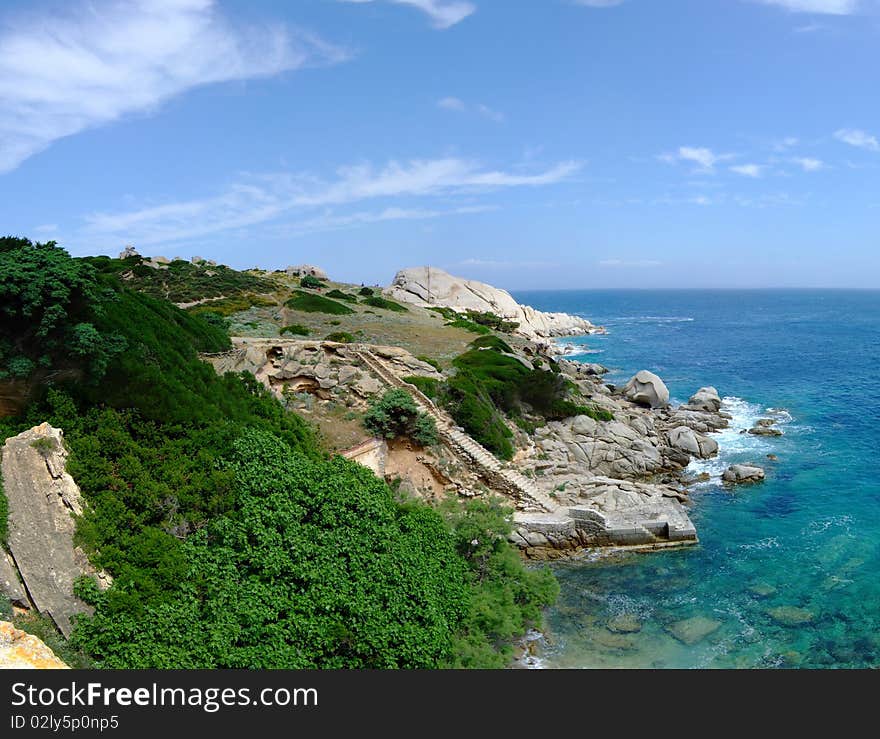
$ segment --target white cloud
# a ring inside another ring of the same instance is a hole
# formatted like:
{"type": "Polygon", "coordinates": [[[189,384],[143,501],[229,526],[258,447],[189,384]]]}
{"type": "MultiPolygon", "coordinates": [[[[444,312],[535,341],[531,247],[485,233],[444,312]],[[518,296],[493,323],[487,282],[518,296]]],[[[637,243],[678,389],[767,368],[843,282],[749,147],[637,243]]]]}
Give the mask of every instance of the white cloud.
{"type": "Polygon", "coordinates": [[[452,96],[448,96],[437,101],[437,106],[442,109],[457,112],[467,112],[471,111],[479,115],[499,123],[505,120],[504,114],[484,104],[480,103],[471,105],[457,97],[452,96]]]}
{"type": "Polygon", "coordinates": [[[465,111],[467,106],[461,99],[451,96],[449,97],[444,97],[437,102],[437,106],[443,109],[457,111],[465,111]]]}
{"type": "Polygon", "coordinates": [[[598,265],[602,267],[623,268],[644,268],[657,267],[663,264],[661,261],[648,259],[634,260],[620,259],[614,258],[612,259],[604,259],[599,261],[598,265]]]}
{"type": "Polygon", "coordinates": [[[823,25],[816,23],[810,23],[804,25],[793,28],[793,33],[813,33],[824,29],[823,25]]]}
{"type": "Polygon", "coordinates": [[[778,6],[793,12],[799,12],[819,14],[848,15],[855,13],[859,8],[860,0],[755,0],[766,5],[778,6]]]}
{"type": "Polygon", "coordinates": [[[420,208],[409,209],[397,207],[390,207],[377,211],[361,211],[337,216],[332,210],[318,216],[301,221],[281,225],[273,231],[278,236],[292,236],[354,227],[367,224],[396,221],[427,220],[456,215],[470,215],[498,210],[493,206],[465,206],[454,208],[437,210],[420,208]]]}
{"type": "MultiPolygon", "coordinates": [[[[415,7],[428,15],[431,19],[434,26],[439,29],[444,30],[460,22],[475,12],[477,8],[473,3],[459,0],[384,0],[388,2],[415,7]]],[[[373,2],[375,0],[338,0],[342,2],[357,3],[373,2]]]]}
{"type": "Polygon", "coordinates": [[[623,4],[626,0],[574,0],[575,4],[588,7],[599,8],[614,7],[623,4]]]}
{"type": "Polygon", "coordinates": [[[219,82],[269,76],[310,64],[342,61],[347,54],[313,35],[276,26],[248,27],[226,21],[218,12],[214,0],[119,0],[97,3],[83,1],[69,4],[63,13],[7,16],[0,37],[0,173],[9,171],[56,140],[137,113],[151,112],[168,99],[198,86],[219,82]]]}
{"type": "Polygon", "coordinates": [[[796,146],[801,142],[798,138],[793,136],[789,136],[773,143],[772,148],[776,151],[781,152],[796,146]]]}
{"type": "Polygon", "coordinates": [[[41,234],[51,234],[57,232],[58,228],[58,225],[53,223],[49,223],[43,224],[34,227],[33,232],[41,234]]]}
{"type": "Polygon", "coordinates": [[[729,169],[733,172],[740,175],[753,178],[759,178],[762,176],[764,167],[762,165],[754,164],[744,164],[742,165],[731,166],[729,169]]]}
{"type": "MultiPolygon", "coordinates": [[[[144,245],[188,239],[270,221],[320,208],[335,207],[373,199],[451,196],[504,188],[548,186],[566,180],[581,167],[577,162],[563,162],[547,170],[530,174],[513,173],[482,168],[476,163],[460,159],[417,160],[405,163],[391,162],[379,170],[367,165],[339,168],[333,181],[328,182],[303,174],[274,174],[250,177],[246,182],[234,184],[215,197],[150,206],[127,212],[97,213],[87,216],[85,233],[144,245]]],[[[387,206],[385,219],[402,218],[408,211],[397,206],[387,206]]],[[[366,218],[357,214],[337,216],[350,219],[348,225],[357,221],[366,222],[366,218]]]]}
{"type": "Polygon", "coordinates": [[[820,160],[814,158],[804,157],[794,157],[791,161],[801,167],[806,172],[811,172],[818,171],[825,168],[826,165],[820,160]]]}
{"type": "Polygon", "coordinates": [[[863,130],[855,129],[840,129],[834,133],[834,137],[838,140],[853,146],[875,152],[880,151],[880,143],[875,136],[869,134],[863,130]]]}
{"type": "Polygon", "coordinates": [[[657,156],[657,158],[664,163],[673,164],[680,162],[689,162],[697,165],[699,171],[706,173],[713,171],[716,164],[736,157],[732,154],[716,154],[710,148],[682,146],[674,153],[665,153],[657,156]]]}

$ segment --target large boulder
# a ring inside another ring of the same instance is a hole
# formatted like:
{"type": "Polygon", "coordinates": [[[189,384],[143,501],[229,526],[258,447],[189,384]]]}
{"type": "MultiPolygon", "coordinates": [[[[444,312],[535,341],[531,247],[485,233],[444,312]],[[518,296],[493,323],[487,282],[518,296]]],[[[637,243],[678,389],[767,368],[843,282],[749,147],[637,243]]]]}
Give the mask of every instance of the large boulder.
{"type": "Polygon", "coordinates": [[[662,379],[650,371],[642,370],[629,380],[623,389],[624,396],[635,403],[652,408],[664,408],[668,406],[670,394],[668,389],[662,379]]]}
{"type": "Polygon", "coordinates": [[[446,307],[461,312],[469,310],[492,313],[506,320],[519,324],[516,333],[532,340],[552,337],[590,334],[601,330],[585,319],[562,313],[548,313],[539,311],[529,306],[520,306],[507,291],[476,281],[454,276],[438,268],[426,266],[403,269],[396,274],[387,292],[395,300],[424,307],[446,307]]]}
{"type": "Polygon", "coordinates": [[[55,656],[52,650],[37,637],[15,628],[11,622],[0,621],[0,669],[68,669],[67,665],[55,656]]]}
{"type": "Polygon", "coordinates": [[[286,267],[286,272],[288,276],[301,276],[299,277],[309,276],[324,280],[329,280],[327,273],[321,268],[314,265],[303,264],[301,265],[295,265],[286,267]]]}
{"type": "Polygon", "coordinates": [[[761,481],[765,479],[765,471],[759,466],[738,464],[730,466],[723,474],[722,478],[725,482],[732,483],[749,483],[761,481]]]}
{"type": "Polygon", "coordinates": [[[705,459],[715,456],[718,452],[718,445],[716,441],[702,434],[696,432],[686,426],[679,426],[668,432],[669,443],[671,447],[687,453],[698,458],[705,459]]]}
{"type": "MultiPolygon", "coordinates": [[[[44,423],[7,440],[2,451],[2,477],[9,508],[8,548],[30,600],[39,612],[49,615],[63,634],[68,638],[72,629],[71,616],[91,609],[72,594],[74,581],[82,575],[96,574],[82,551],[74,546],[75,517],[83,512],[83,503],[79,489],[65,468],[67,454],[61,430],[44,423]]],[[[107,576],[101,575],[99,579],[108,580],[107,576]]]]}
{"type": "Polygon", "coordinates": [[[720,410],[722,401],[716,389],[710,386],[700,388],[689,400],[687,404],[687,408],[699,411],[712,412],[716,412],[720,410]]]}

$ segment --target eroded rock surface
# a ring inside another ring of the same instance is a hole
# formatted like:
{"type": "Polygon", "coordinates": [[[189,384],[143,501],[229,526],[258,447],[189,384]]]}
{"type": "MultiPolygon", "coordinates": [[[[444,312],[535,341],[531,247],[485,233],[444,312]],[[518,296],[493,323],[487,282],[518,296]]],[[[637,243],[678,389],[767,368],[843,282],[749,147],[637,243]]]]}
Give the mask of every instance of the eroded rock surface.
{"type": "Polygon", "coordinates": [[[0,621],[0,669],[70,669],[40,639],[14,627],[12,623],[0,621]]]}

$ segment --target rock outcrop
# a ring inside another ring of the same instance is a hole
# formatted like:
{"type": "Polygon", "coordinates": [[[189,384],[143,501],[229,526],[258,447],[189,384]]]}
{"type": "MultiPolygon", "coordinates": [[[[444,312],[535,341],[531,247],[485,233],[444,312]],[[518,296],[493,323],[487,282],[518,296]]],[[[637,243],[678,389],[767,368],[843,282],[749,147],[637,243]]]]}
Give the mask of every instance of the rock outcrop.
{"type": "Polygon", "coordinates": [[[725,482],[732,483],[751,483],[761,481],[765,479],[765,472],[763,468],[757,466],[737,464],[731,466],[723,473],[722,478],[725,482]]]}
{"type": "Polygon", "coordinates": [[[698,411],[715,412],[720,410],[722,402],[720,396],[715,388],[710,386],[701,388],[690,398],[685,408],[698,411]]]}
{"type": "Polygon", "coordinates": [[[0,669],[69,669],[67,665],[63,662],[38,638],[14,627],[12,623],[0,621],[0,669]]]}
{"type": "Polygon", "coordinates": [[[507,291],[483,283],[454,276],[438,268],[425,266],[405,269],[398,272],[387,292],[394,300],[426,307],[434,306],[450,308],[459,312],[474,311],[492,313],[502,318],[519,324],[515,333],[533,340],[555,337],[591,334],[603,330],[582,318],[562,313],[548,313],[518,304],[507,291]]]}
{"type": "Polygon", "coordinates": [[[309,276],[324,280],[330,280],[325,270],[314,265],[303,264],[301,265],[288,266],[285,270],[288,276],[309,276]]]}
{"type": "Polygon", "coordinates": [[[669,445],[684,452],[701,459],[706,459],[718,454],[718,443],[714,440],[686,426],[680,426],[674,428],[668,432],[669,445]]]}
{"type": "MultiPolygon", "coordinates": [[[[71,618],[76,614],[90,611],[89,607],[73,595],[74,581],[83,574],[96,574],[83,552],[74,546],[75,517],[83,512],[83,503],[78,487],[65,468],[67,454],[61,430],[44,423],[7,440],[2,451],[2,476],[9,509],[9,525],[8,546],[11,561],[24,587],[16,589],[14,582],[9,595],[20,600],[23,589],[30,604],[42,613],[49,615],[63,634],[68,637],[72,628],[71,618]]],[[[98,580],[108,584],[109,578],[102,574],[98,580]]]]}
{"type": "Polygon", "coordinates": [[[646,370],[642,370],[629,380],[623,389],[623,394],[630,400],[638,404],[652,408],[664,408],[668,405],[670,396],[668,389],[662,379],[655,374],[646,370]]]}

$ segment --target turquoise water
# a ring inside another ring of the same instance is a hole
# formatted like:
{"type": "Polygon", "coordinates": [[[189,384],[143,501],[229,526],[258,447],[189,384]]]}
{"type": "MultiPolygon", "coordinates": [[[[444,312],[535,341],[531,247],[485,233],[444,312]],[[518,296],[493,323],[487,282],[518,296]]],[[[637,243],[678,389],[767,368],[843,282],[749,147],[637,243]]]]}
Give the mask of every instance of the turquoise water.
{"type": "Polygon", "coordinates": [[[699,546],[673,552],[584,558],[554,566],[563,590],[558,603],[549,613],[543,660],[548,667],[811,667],[863,668],[880,665],[880,490],[876,466],[880,440],[880,292],[827,290],[729,291],[661,291],[520,292],[514,297],[539,309],[576,313],[608,327],[609,335],[572,339],[582,353],[570,357],[610,366],[609,382],[621,382],[643,367],[658,373],[667,383],[675,401],[685,401],[700,385],[716,385],[734,419],[733,428],[720,435],[721,456],[694,469],[718,474],[732,462],[756,461],[768,470],[765,483],[728,491],[715,481],[693,488],[690,514],[701,536],[699,546]],[[786,435],[780,438],[760,438],[737,433],[756,419],[775,412],[786,435]],[[614,634],[606,627],[622,614],[633,616],[640,631],[614,634]]]}

